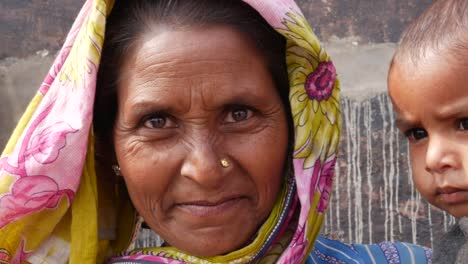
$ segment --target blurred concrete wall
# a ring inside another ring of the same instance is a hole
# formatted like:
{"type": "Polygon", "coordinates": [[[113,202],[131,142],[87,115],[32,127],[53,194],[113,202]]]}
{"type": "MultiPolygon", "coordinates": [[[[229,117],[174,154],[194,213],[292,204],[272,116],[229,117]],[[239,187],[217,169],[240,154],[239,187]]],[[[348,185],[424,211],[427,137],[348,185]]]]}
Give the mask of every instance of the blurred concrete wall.
{"type": "MultiPolygon", "coordinates": [[[[404,26],[430,4],[433,0],[297,0],[307,18],[320,38],[325,41],[335,36],[339,38],[355,38],[364,43],[396,42],[404,26]]],[[[2,36],[2,43],[0,47],[0,59],[7,57],[23,57],[28,56],[39,50],[44,49],[55,51],[61,46],[63,39],[82,5],[83,0],[1,0],[0,5],[0,36],[2,36]]]]}
{"type": "MultiPolygon", "coordinates": [[[[402,240],[431,246],[436,237],[447,229],[454,219],[428,205],[417,193],[411,181],[406,142],[397,132],[393,123],[393,112],[386,93],[386,74],[389,62],[400,34],[405,26],[433,1],[429,0],[297,0],[307,18],[333,58],[342,82],[343,132],[339,164],[330,208],[323,232],[348,241],[365,243],[386,240],[402,240]]],[[[0,47],[0,146],[4,145],[8,136],[32,95],[51,65],[54,55],[61,45],[83,1],[71,0],[1,0],[0,5],[0,35],[2,39],[0,47]]]]}

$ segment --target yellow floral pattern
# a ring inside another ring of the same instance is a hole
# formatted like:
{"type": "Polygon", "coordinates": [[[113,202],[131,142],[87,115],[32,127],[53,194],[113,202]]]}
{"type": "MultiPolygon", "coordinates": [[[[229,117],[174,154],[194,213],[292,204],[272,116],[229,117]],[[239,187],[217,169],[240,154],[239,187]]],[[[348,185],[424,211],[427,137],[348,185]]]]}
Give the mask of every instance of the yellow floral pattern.
{"type": "Polygon", "coordinates": [[[341,118],[339,97],[340,89],[335,69],[329,57],[319,44],[318,40],[306,20],[302,15],[294,13],[288,13],[289,18],[283,23],[286,29],[278,29],[288,40],[286,55],[288,70],[290,78],[290,99],[295,130],[295,158],[305,159],[304,168],[311,168],[318,158],[323,162],[335,154],[339,143],[341,118]]]}
{"type": "Polygon", "coordinates": [[[93,107],[94,87],[83,85],[96,79],[104,37],[105,20],[113,0],[88,0],[84,5],[67,38],[64,45],[44,82],[47,86],[42,86],[26,110],[0,159],[0,263],[51,263],[95,263],[98,256],[97,215],[96,177],[94,172],[92,136],[88,136],[92,117],[90,113],[93,107]],[[81,121],[72,129],[67,122],[72,119],[81,121]],[[56,169],[45,170],[44,166],[52,166],[56,169]],[[68,254],[62,254],[70,248],[75,248],[68,254]]]}
{"type": "Polygon", "coordinates": [[[96,67],[99,65],[100,55],[104,40],[106,15],[109,9],[108,6],[113,4],[112,0],[103,1],[96,1],[90,16],[86,17],[86,20],[81,28],[80,28],[67,59],[64,64],[60,75],[60,79],[62,82],[67,81],[76,82],[84,79],[85,74],[91,72],[91,67],[96,67]]]}
{"type": "MultiPolygon", "coordinates": [[[[0,215],[8,216],[10,220],[0,216],[0,263],[50,262],[59,263],[101,263],[110,255],[114,255],[127,247],[132,229],[136,226],[131,220],[135,208],[122,206],[126,211],[118,211],[124,219],[119,225],[117,241],[98,240],[98,183],[94,163],[94,144],[91,129],[93,102],[98,67],[104,40],[106,19],[112,8],[114,0],[87,0],[70,32],[65,44],[38,94],[29,106],[0,159],[0,215]],[[46,151],[52,155],[44,156],[36,151],[41,148],[28,149],[30,139],[36,134],[45,135],[34,142],[39,146],[51,146],[46,151]],[[82,126],[69,128],[57,119],[64,121],[71,120],[82,126]],[[34,159],[25,160],[23,153],[35,154],[34,159]],[[25,201],[19,209],[17,196],[25,201]],[[34,130],[38,127],[48,128],[42,132],[34,130]],[[46,172],[51,174],[43,177],[30,177],[40,175],[46,172]],[[49,166],[53,163],[55,170],[48,170],[49,166]],[[52,126],[54,133],[47,133],[52,126]],[[39,192],[41,199],[36,199],[39,192]]],[[[243,248],[225,255],[203,259],[183,253],[174,248],[147,249],[126,257],[140,259],[146,258],[167,263],[246,263],[254,260],[263,263],[301,263],[307,257],[320,229],[328,202],[340,132],[339,84],[333,65],[293,0],[243,0],[253,7],[275,28],[287,39],[286,59],[291,87],[289,95],[295,129],[294,163],[295,181],[288,181],[271,214],[250,244],[243,248]],[[283,229],[288,230],[279,237],[283,229]]],[[[108,194],[113,197],[113,193],[99,192],[100,199],[108,194]]]]}

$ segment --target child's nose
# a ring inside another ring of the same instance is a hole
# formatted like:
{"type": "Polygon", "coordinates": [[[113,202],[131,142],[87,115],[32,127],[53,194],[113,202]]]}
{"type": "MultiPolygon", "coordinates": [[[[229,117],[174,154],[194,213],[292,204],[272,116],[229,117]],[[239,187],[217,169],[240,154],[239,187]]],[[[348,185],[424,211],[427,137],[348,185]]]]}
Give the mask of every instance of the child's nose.
{"type": "Polygon", "coordinates": [[[426,152],[426,171],[436,173],[442,173],[448,169],[452,169],[457,167],[457,158],[456,153],[453,148],[452,143],[448,140],[444,140],[443,138],[435,136],[430,136],[429,141],[426,152]]]}

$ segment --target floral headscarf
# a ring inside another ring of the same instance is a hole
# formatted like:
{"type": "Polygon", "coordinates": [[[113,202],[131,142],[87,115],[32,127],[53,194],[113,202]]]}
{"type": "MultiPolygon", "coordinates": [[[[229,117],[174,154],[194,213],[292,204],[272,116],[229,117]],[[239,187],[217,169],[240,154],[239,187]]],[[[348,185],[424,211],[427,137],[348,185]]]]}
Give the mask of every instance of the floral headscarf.
{"type": "MultiPolygon", "coordinates": [[[[128,217],[131,228],[119,228],[118,241],[98,237],[98,214],[101,206],[98,202],[105,196],[105,192],[100,192],[95,170],[92,125],[92,117],[97,74],[105,34],[106,18],[111,11],[113,0],[87,0],[72,27],[62,49],[36,95],[32,100],[12,135],[0,159],[0,263],[67,263],[101,263],[110,255],[127,248],[135,225],[131,207],[123,205],[120,214],[128,217]]],[[[136,259],[167,263],[246,263],[250,262],[273,263],[300,263],[304,261],[312,248],[319,232],[329,199],[340,132],[339,82],[336,77],[335,68],[299,9],[293,0],[243,0],[261,14],[267,22],[287,39],[286,59],[289,76],[290,90],[289,95],[294,123],[295,137],[293,162],[295,179],[287,185],[266,223],[261,227],[255,240],[244,248],[226,255],[203,259],[187,255],[172,248],[138,250],[112,260],[116,261],[136,259]],[[292,221],[294,213],[299,216],[292,221]]]]}

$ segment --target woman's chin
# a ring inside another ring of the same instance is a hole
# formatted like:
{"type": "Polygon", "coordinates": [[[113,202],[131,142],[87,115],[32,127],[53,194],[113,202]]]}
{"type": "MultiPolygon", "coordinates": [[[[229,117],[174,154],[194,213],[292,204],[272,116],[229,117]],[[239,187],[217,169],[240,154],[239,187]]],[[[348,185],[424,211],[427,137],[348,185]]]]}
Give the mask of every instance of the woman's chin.
{"type": "Polygon", "coordinates": [[[154,223],[148,222],[149,225],[154,227],[153,230],[163,238],[165,242],[176,248],[192,255],[204,257],[222,255],[236,250],[243,247],[250,242],[268,214],[268,211],[260,213],[255,206],[252,206],[248,199],[238,199],[215,206],[187,205],[176,206],[167,214],[171,217],[156,219],[157,216],[154,217],[154,223]]]}
{"type": "Polygon", "coordinates": [[[245,246],[249,239],[244,240],[238,240],[238,238],[214,237],[202,238],[198,238],[188,239],[184,241],[178,241],[172,244],[167,240],[168,244],[182,251],[194,256],[203,257],[212,257],[217,256],[224,255],[237,250],[245,246]],[[192,243],[188,243],[185,241],[195,241],[192,243]],[[243,243],[238,243],[240,241],[243,243]]]}
{"type": "Polygon", "coordinates": [[[232,222],[227,225],[206,226],[202,227],[186,226],[179,226],[177,233],[169,234],[160,234],[166,243],[174,247],[191,255],[202,257],[207,257],[223,255],[237,250],[247,245],[252,241],[258,228],[258,224],[249,223],[248,221],[240,221],[238,222],[232,222]]]}
{"type": "Polygon", "coordinates": [[[197,256],[201,258],[206,258],[210,257],[221,256],[229,253],[230,252],[235,251],[236,248],[232,249],[218,248],[214,248],[205,247],[201,248],[196,248],[192,250],[186,250],[188,251],[182,250],[183,251],[184,251],[190,254],[190,255],[197,256]]]}

